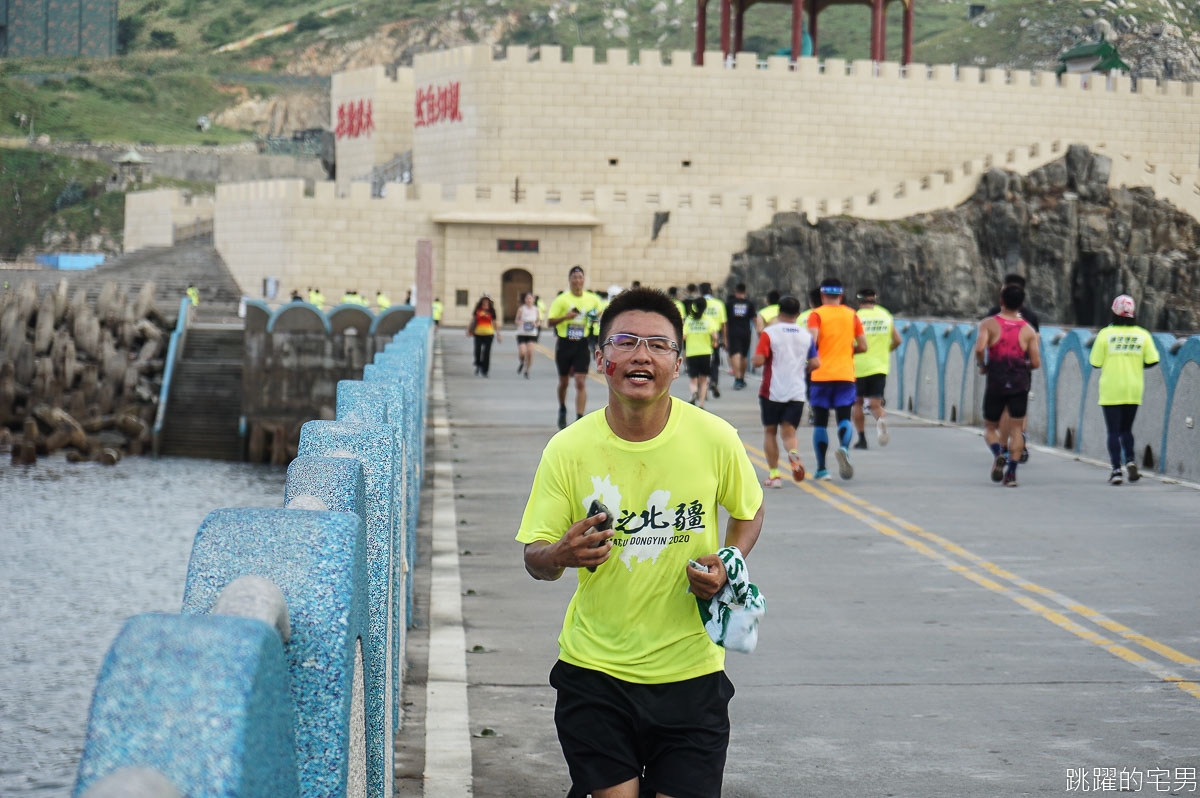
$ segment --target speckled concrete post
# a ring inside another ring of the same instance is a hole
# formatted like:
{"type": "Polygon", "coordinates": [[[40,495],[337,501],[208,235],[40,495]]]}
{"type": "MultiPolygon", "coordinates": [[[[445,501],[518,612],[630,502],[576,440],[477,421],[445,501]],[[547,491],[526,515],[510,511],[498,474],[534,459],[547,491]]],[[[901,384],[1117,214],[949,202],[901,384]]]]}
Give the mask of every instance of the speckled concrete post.
{"type": "Polygon", "coordinates": [[[394,507],[398,508],[392,543],[392,616],[395,621],[391,634],[392,688],[392,721],[394,730],[399,730],[401,719],[401,697],[403,684],[408,612],[407,597],[410,593],[408,574],[410,568],[406,545],[407,483],[404,463],[405,433],[400,424],[401,416],[390,414],[386,387],[381,384],[350,380],[342,380],[337,385],[337,418],[339,422],[370,425],[385,425],[392,430],[397,452],[395,475],[392,494],[394,507]]]}
{"type": "Polygon", "coordinates": [[[286,798],[299,795],[293,730],[294,712],[288,688],[288,669],[280,637],[274,628],[254,618],[152,614],[132,617],[117,636],[102,665],[91,706],[88,730],[73,796],[81,796],[93,783],[119,768],[135,766],[154,768],[189,796],[220,798],[286,798]]]}
{"type": "Polygon", "coordinates": [[[324,457],[302,456],[296,458],[289,464],[285,486],[285,506],[291,507],[298,502],[312,506],[298,507],[302,509],[326,509],[331,511],[356,513],[360,518],[365,518],[365,502],[362,464],[356,460],[344,457],[324,457]]]}
{"type": "MultiPolygon", "coordinates": [[[[182,607],[183,614],[210,614],[225,587],[248,573],[270,581],[284,594],[292,633],[284,648],[290,675],[290,690],[295,709],[295,742],[301,796],[346,796],[350,769],[356,765],[360,776],[366,770],[362,754],[379,746],[378,730],[366,733],[367,740],[351,740],[351,723],[354,707],[355,662],[359,639],[366,636],[366,528],[361,518],[351,513],[277,509],[224,509],[211,512],[199,528],[192,550],[182,607]],[[361,760],[352,763],[352,749],[361,760]]],[[[367,793],[372,796],[386,795],[387,791],[367,793]]]]}
{"type": "Polygon", "coordinates": [[[366,529],[368,633],[364,639],[363,654],[366,665],[367,723],[375,736],[367,736],[373,742],[368,752],[368,784],[374,797],[385,785],[389,791],[394,777],[392,744],[394,725],[389,722],[391,713],[386,709],[393,705],[391,648],[389,642],[394,626],[391,610],[391,587],[393,530],[397,525],[393,497],[397,455],[393,431],[386,425],[365,425],[326,421],[309,421],[302,428],[298,454],[302,456],[349,457],[362,464],[366,529]]]}

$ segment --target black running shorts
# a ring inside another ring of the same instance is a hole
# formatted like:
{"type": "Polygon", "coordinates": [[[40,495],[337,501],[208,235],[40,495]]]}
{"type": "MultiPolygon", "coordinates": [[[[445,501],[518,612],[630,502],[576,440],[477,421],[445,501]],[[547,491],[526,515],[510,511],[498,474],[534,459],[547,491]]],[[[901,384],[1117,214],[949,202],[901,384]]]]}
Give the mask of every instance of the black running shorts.
{"type": "Polygon", "coordinates": [[[748,354],[750,347],[750,336],[748,331],[744,334],[734,332],[732,329],[727,333],[729,345],[728,348],[729,355],[740,355],[744,357],[748,354]]]}
{"type": "Polygon", "coordinates": [[[711,376],[712,360],[711,354],[695,356],[688,356],[686,359],[686,371],[689,378],[707,377],[711,376]]]}
{"type": "Polygon", "coordinates": [[[517,340],[518,344],[532,343],[537,340],[537,335],[518,335],[517,340]]]}
{"type": "Polygon", "coordinates": [[[566,377],[573,372],[579,375],[587,375],[589,366],[589,347],[586,339],[571,340],[559,337],[556,344],[555,359],[559,377],[566,377]]]}
{"type": "Polygon", "coordinates": [[[858,398],[882,399],[884,396],[887,375],[880,373],[861,377],[856,379],[856,388],[858,398]]]}
{"type": "Polygon", "coordinates": [[[1028,391],[1006,395],[985,393],[983,404],[983,413],[985,420],[995,423],[999,421],[1006,408],[1011,419],[1023,419],[1027,413],[1028,391]]]}
{"type": "Polygon", "coordinates": [[[785,423],[793,427],[799,427],[803,412],[805,401],[797,401],[777,402],[760,395],[759,397],[761,422],[764,427],[772,427],[777,426],[781,423],[785,423]]]}
{"type": "Polygon", "coordinates": [[[719,798],[729,738],[728,703],[736,691],[723,671],[679,682],[660,684],[638,684],[620,680],[603,673],[558,661],[550,673],[550,684],[556,689],[555,724],[573,784],[567,798],[582,798],[595,790],[617,785],[642,776],[642,789],[681,798],[719,798]]]}

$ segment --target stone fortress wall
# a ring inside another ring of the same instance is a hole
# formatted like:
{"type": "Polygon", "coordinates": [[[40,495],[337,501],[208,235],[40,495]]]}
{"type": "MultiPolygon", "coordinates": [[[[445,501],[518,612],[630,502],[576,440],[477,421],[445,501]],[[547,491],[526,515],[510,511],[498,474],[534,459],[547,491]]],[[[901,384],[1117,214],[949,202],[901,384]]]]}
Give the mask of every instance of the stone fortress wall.
{"type": "MultiPolygon", "coordinates": [[[[593,289],[639,281],[665,286],[699,280],[723,281],[732,254],[744,248],[746,232],[765,225],[776,211],[892,219],[956,205],[971,195],[982,172],[997,166],[1023,174],[1064,155],[1068,144],[1083,143],[1113,159],[1110,184],[1144,185],[1200,218],[1200,93],[1191,84],[1142,82],[1135,91],[1123,76],[1082,84],[1080,76],[1001,70],[801,59],[792,70],[785,59],[739,54],[732,69],[710,56],[703,67],[692,66],[689,53],[675,53],[667,65],[657,52],[608,51],[607,63],[596,64],[591,48],[575,48],[568,63],[557,48],[509,47],[502,61],[483,45],[421,55],[411,69],[364,68],[334,76],[331,118],[347,124],[338,141],[337,178],[306,194],[301,180],[219,185],[214,212],[216,246],[247,295],[259,296],[264,277],[279,277],[281,296],[316,285],[332,299],[349,289],[400,296],[413,283],[416,240],[433,241],[436,293],[445,303],[448,324],[463,324],[477,296],[488,291],[510,312],[504,287],[530,288],[546,298],[564,286],[567,267],[585,265],[593,289]],[[411,149],[415,185],[385,184],[385,196],[372,199],[368,178],[373,167],[411,149]],[[501,251],[498,241],[538,241],[538,250],[501,251]],[[655,238],[655,215],[670,215],[655,238]]],[[[164,214],[132,198],[126,215],[134,246],[155,238],[148,228],[165,229],[164,214]]]]}

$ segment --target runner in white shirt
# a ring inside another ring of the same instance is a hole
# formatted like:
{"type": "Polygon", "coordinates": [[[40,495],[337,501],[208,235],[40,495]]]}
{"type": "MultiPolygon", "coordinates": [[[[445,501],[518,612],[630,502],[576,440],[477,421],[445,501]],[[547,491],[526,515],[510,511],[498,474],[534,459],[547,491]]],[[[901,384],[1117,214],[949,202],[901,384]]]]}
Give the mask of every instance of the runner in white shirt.
{"type": "Polygon", "coordinates": [[[515,320],[517,331],[518,353],[519,364],[517,374],[523,373],[528,380],[534,352],[533,348],[541,322],[541,314],[535,303],[535,298],[532,292],[526,292],[523,296],[523,302],[516,311],[515,320]]]}
{"type": "Polygon", "coordinates": [[[788,455],[793,477],[796,482],[803,481],[805,473],[798,451],[796,429],[799,425],[807,397],[806,374],[819,366],[816,343],[809,329],[796,323],[801,309],[799,300],[791,296],[780,299],[778,317],[775,323],[765,328],[761,334],[753,358],[754,367],[763,367],[762,385],[759,394],[761,418],[764,429],[764,448],[770,473],[763,483],[767,488],[781,488],[777,435],[781,435],[788,455]]]}

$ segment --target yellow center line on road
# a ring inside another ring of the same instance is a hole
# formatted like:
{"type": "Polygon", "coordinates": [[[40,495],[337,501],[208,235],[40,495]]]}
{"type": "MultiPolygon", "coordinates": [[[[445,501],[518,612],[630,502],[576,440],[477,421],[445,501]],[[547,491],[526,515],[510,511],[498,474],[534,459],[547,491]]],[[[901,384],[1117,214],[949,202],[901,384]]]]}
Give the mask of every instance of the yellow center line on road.
{"type": "MultiPolygon", "coordinates": [[[[1023,588],[1029,585],[1038,593],[1054,597],[1056,602],[1095,623],[1105,622],[1100,625],[1177,663],[1192,666],[1200,661],[1137,633],[1066,597],[1028,582],[990,563],[956,544],[897,517],[839,487],[823,482],[817,487],[806,480],[792,485],[922,554],[950,570],[991,591],[1008,598],[1029,611],[1138,668],[1200,700],[1200,685],[1118,643],[1079,624],[1060,612],[991,578],[972,567],[956,561],[927,543],[872,517],[869,513],[887,518],[908,532],[936,543],[938,548],[964,558],[992,574],[1023,588]]],[[[762,451],[743,442],[752,462],[766,471],[768,467],[762,451]]]]}

